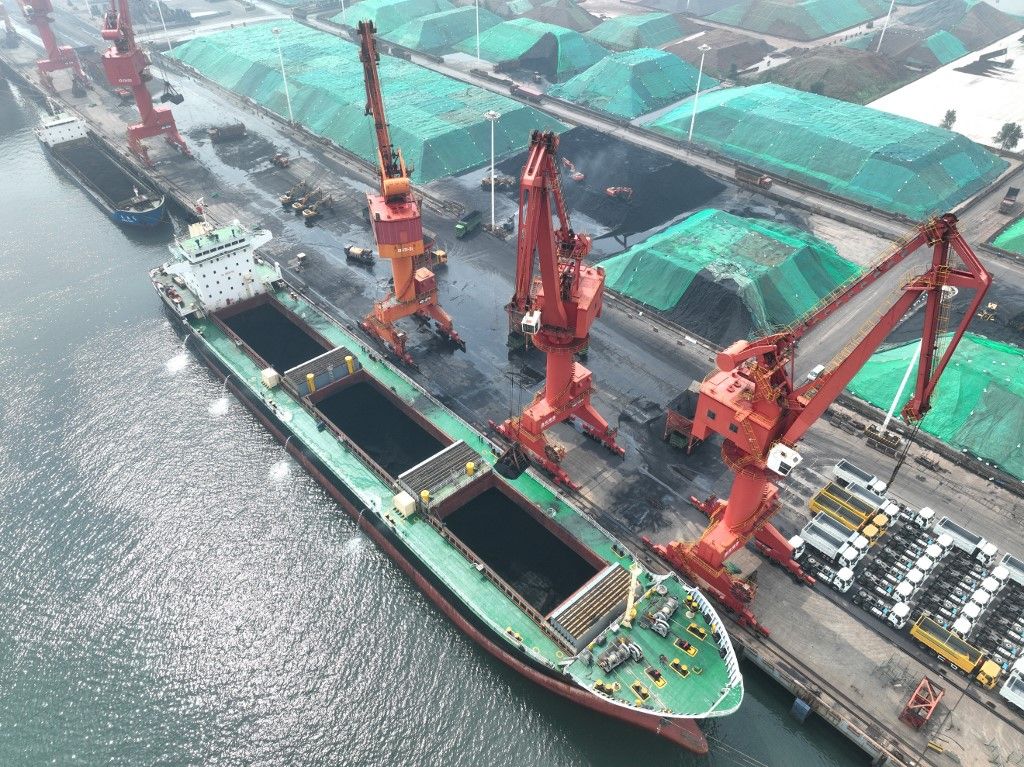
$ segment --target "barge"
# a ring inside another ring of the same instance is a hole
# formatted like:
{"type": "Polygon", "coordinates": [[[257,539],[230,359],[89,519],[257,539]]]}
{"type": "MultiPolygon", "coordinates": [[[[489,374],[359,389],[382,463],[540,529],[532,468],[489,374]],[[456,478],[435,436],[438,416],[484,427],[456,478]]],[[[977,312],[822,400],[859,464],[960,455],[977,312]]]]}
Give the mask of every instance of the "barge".
{"type": "Polygon", "coordinates": [[[628,549],[531,470],[512,478],[500,475],[492,443],[295,290],[284,279],[279,266],[263,260],[254,251],[271,240],[271,233],[234,224],[218,228],[201,221],[171,245],[172,260],[150,272],[152,282],[170,316],[213,370],[414,582],[461,630],[499,660],[531,680],[577,704],[657,734],[696,754],[709,749],[696,720],[727,715],[737,710],[743,698],[743,681],[729,635],[709,599],[674,574],[655,574],[644,568],[628,549]]]}
{"type": "Polygon", "coordinates": [[[153,228],[165,219],[166,212],[165,197],[151,191],[142,180],[133,176],[111,158],[89,132],[86,123],[76,116],[62,112],[44,118],[34,132],[54,162],[67,173],[121,226],[153,228]]]}

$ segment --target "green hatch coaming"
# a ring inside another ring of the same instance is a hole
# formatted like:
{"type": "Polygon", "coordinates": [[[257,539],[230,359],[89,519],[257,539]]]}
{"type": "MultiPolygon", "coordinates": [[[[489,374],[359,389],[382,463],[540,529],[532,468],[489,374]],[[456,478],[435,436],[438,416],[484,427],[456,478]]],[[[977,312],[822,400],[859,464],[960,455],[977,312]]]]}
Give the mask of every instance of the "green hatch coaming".
{"type": "MultiPolygon", "coordinates": [[[[268,389],[262,385],[260,367],[212,319],[195,316],[188,321],[231,375],[263,401],[296,437],[358,497],[368,511],[386,521],[397,537],[472,611],[476,618],[541,664],[568,674],[587,688],[599,680],[612,682],[624,675],[619,669],[605,676],[596,665],[589,667],[579,658],[570,663],[559,646],[452,545],[416,513],[407,519],[390,512],[394,491],[328,430],[318,430],[314,417],[282,387],[268,389]]],[[[364,346],[307,301],[286,289],[274,290],[273,297],[333,344],[350,349],[366,372],[453,440],[462,440],[484,457],[492,456],[490,442],[377,356],[368,354],[364,346]]],[[[657,662],[660,654],[672,659],[678,655],[669,641],[644,628],[622,629],[645,650],[645,663],[663,671],[669,682],[662,690],[646,685],[665,712],[692,717],[724,715],[736,709],[742,698],[742,683],[728,688],[730,671],[710,639],[703,645],[690,638],[699,648],[705,674],[677,680],[657,662]]],[[[515,480],[501,479],[603,560],[627,568],[634,562],[631,556],[619,557],[612,548],[614,541],[590,519],[586,519],[529,471],[515,480]]],[[[615,702],[632,705],[635,695],[622,683],[615,702]]],[[[665,582],[681,602],[686,590],[678,581],[665,582]]],[[[267,281],[277,277],[268,266],[257,266],[267,281]]],[[[642,678],[650,682],[639,665],[629,663],[642,678]]],[[[704,626],[699,612],[694,619],[704,626]]],[[[594,647],[594,657],[604,648],[594,647]]],[[[652,710],[652,702],[641,710],[652,710]]],[[[681,607],[676,620],[684,615],[681,607]]]]}

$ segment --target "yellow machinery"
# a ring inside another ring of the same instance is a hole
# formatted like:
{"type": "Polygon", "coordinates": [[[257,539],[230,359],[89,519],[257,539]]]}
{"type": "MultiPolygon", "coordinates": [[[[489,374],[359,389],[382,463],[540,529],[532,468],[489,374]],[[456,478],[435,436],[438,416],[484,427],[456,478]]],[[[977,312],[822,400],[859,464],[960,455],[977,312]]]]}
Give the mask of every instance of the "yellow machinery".
{"type": "Polygon", "coordinates": [[[913,638],[936,653],[939,657],[965,673],[974,676],[977,682],[986,688],[993,689],[1001,672],[1000,665],[984,657],[984,653],[945,628],[925,613],[910,627],[910,633],[913,638]]]}

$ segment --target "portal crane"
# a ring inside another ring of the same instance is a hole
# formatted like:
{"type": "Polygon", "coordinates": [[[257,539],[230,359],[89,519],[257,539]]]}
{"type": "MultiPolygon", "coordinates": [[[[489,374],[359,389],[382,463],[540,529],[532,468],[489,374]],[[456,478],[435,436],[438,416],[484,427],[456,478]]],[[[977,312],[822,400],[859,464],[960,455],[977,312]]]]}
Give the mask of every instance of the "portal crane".
{"type": "Polygon", "coordinates": [[[89,77],[85,74],[77,54],[71,46],[58,45],[55,35],[51,27],[53,8],[51,0],[18,0],[27,21],[36,27],[40,39],[45,49],[47,58],[38,60],[36,64],[42,81],[49,90],[56,92],[51,73],[60,70],[71,69],[73,93],[81,97],[90,85],[89,77]]]}
{"type": "MultiPolygon", "coordinates": [[[[163,134],[168,143],[177,148],[188,157],[192,154],[179,133],[170,107],[166,105],[155,106],[147,84],[153,78],[148,70],[150,62],[148,56],[136,42],[132,25],[128,0],[110,0],[110,6],[103,19],[102,37],[113,45],[103,53],[102,59],[104,70],[109,83],[116,88],[130,88],[141,118],[140,122],[127,128],[128,147],[147,166],[152,165],[147,149],[141,140],[163,134]]],[[[175,94],[168,98],[180,104],[181,97],[175,94]]]]}
{"type": "Polygon", "coordinates": [[[954,214],[948,213],[925,224],[874,268],[828,303],[788,330],[753,341],[737,341],[716,356],[716,370],[701,385],[692,429],[694,438],[704,439],[714,432],[723,437],[722,456],[735,476],[728,499],[690,500],[710,517],[710,523],[698,541],[653,544],[645,537],[644,542],[675,568],[691,576],[739,617],[740,622],[767,634],[748,607],[755,594],[752,586],[725,571],[725,560],[754,537],[757,550],[801,580],[815,582],[792,558],[792,547],[770,521],[779,506],[777,480],[788,475],[802,460],[795,445],[835,400],[917,300],[925,297],[924,326],[914,394],[901,412],[908,422],[917,422],[928,412],[935,386],[989,287],[990,276],[958,231],[954,214]],[[797,343],[805,334],[918,249],[928,246],[932,250],[930,267],[901,286],[900,295],[852,348],[812,381],[795,382],[794,365],[797,343]],[[937,349],[949,301],[943,301],[943,286],[974,289],[972,302],[938,360],[937,349]],[[960,258],[962,267],[950,263],[951,252],[960,258]]]}
{"type": "Polygon", "coordinates": [[[454,328],[452,318],[439,306],[435,274],[427,267],[416,268],[415,262],[426,252],[419,204],[413,194],[410,179],[412,169],[407,166],[400,150],[392,144],[384,106],[378,69],[379,55],[375,42],[375,28],[372,21],[360,21],[358,27],[361,43],[360,58],[363,65],[367,101],[365,113],[373,116],[377,143],[380,189],[379,193],[367,195],[370,217],[380,257],[390,260],[393,274],[393,290],[383,299],[375,302],[373,309],[361,322],[362,328],[379,340],[407,364],[413,364],[413,359],[406,349],[407,337],[405,332],[395,327],[395,323],[402,318],[414,316],[425,322],[434,319],[439,333],[464,350],[465,346],[454,328]]]}
{"type": "Polygon", "coordinates": [[[591,371],[574,360],[574,356],[588,347],[591,326],[602,310],[604,269],[582,265],[592,246],[591,237],[573,231],[561,190],[557,160],[558,136],[551,132],[534,131],[520,183],[519,220],[515,292],[506,308],[510,322],[510,333],[523,333],[532,339],[533,345],[547,355],[545,386],[521,415],[507,419],[495,428],[553,475],[557,481],[577,488],[560,464],[566,449],[549,441],[544,433],[553,425],[576,418],[583,422],[584,433],[620,456],[625,452],[616,442],[616,433],[591,404],[593,388],[591,371]],[[534,262],[539,262],[540,277],[534,277],[534,262]],[[553,228],[552,213],[558,216],[558,229],[553,228]]]}

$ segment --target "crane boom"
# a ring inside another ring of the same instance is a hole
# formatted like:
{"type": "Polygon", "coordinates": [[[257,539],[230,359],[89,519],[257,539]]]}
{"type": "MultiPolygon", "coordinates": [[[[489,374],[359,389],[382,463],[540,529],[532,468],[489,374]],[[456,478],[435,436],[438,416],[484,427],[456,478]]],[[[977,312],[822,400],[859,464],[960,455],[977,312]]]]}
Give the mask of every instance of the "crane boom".
{"type": "Polygon", "coordinates": [[[495,426],[498,432],[522,448],[560,482],[574,486],[560,463],[566,451],[548,440],[543,432],[555,424],[577,418],[584,423],[584,433],[620,456],[624,452],[615,441],[616,433],[590,403],[593,390],[591,371],[575,361],[574,355],[588,348],[590,327],[602,311],[604,272],[600,267],[583,267],[583,261],[591,250],[591,237],[573,231],[560,185],[557,159],[558,135],[534,130],[520,182],[520,207],[515,288],[507,308],[511,333],[525,332],[547,357],[545,387],[521,414],[495,426]],[[553,214],[558,220],[558,227],[553,226],[553,214]],[[533,273],[537,263],[540,277],[533,273]]]}
{"type": "Polygon", "coordinates": [[[919,298],[925,297],[924,326],[915,391],[902,413],[913,422],[927,414],[936,385],[990,285],[991,277],[958,231],[954,214],[946,214],[921,226],[873,270],[835,296],[830,302],[790,329],[753,341],[738,341],[716,355],[716,369],[701,385],[692,431],[697,440],[717,433],[723,437],[722,457],[735,474],[728,500],[694,501],[712,520],[698,541],[651,545],[660,556],[699,580],[753,626],[758,624],[746,606],[753,593],[723,570],[725,560],[754,537],[759,550],[797,576],[812,581],[792,558],[789,544],[768,520],[778,508],[776,477],[786,477],[801,460],[795,446],[811,426],[821,417],[919,298]],[[795,386],[792,373],[798,340],[888,271],[924,246],[932,249],[929,267],[903,284],[898,296],[847,355],[815,379],[795,386]],[[941,333],[941,307],[944,285],[974,290],[971,302],[939,359],[935,359],[941,333]],[[962,262],[962,267],[950,263],[953,254],[962,262]]]}
{"type": "Polygon", "coordinates": [[[381,190],[381,194],[387,198],[394,198],[412,193],[409,178],[412,170],[407,168],[400,149],[393,146],[383,98],[378,66],[380,57],[376,47],[375,37],[376,29],[372,21],[359,21],[358,29],[360,37],[360,58],[364,72],[364,84],[367,98],[365,110],[365,115],[373,117],[378,156],[381,190]]]}

